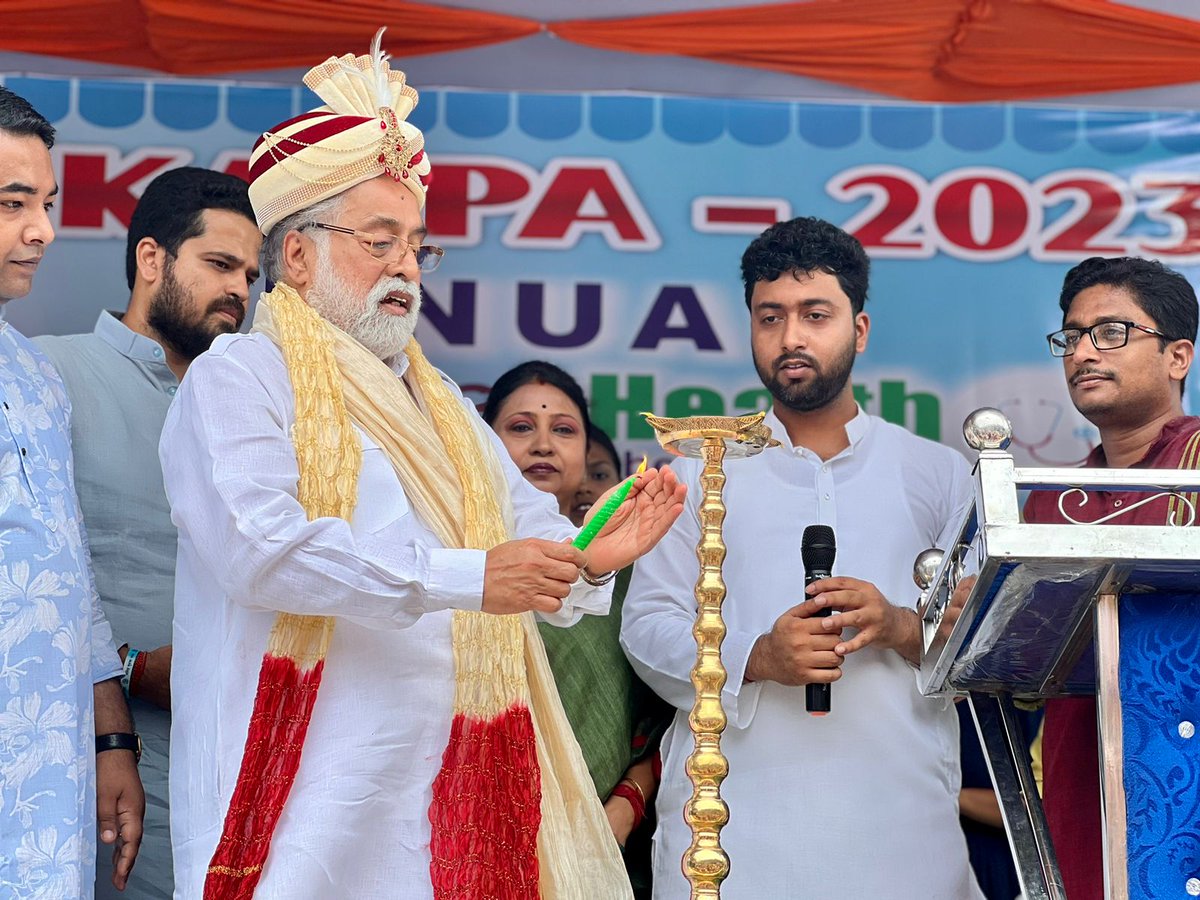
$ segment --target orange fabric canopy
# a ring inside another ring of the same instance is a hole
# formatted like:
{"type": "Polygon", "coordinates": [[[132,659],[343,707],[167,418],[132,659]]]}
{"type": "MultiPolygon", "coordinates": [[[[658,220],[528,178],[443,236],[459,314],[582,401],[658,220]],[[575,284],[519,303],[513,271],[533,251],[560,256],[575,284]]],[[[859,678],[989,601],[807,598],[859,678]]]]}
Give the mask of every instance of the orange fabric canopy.
{"type": "Polygon", "coordinates": [[[602,48],[647,53],[675,53],[724,63],[773,69],[916,100],[955,102],[1010,99],[1139,88],[1200,80],[1200,23],[1098,0],[814,0],[803,2],[615,20],[579,20],[551,25],[552,32],[567,40],[602,48]]]}
{"type": "Polygon", "coordinates": [[[236,71],[312,66],[333,55],[363,51],[379,27],[389,27],[384,44],[398,58],[457,50],[517,39],[538,32],[542,26],[528,19],[398,0],[241,0],[0,0],[0,49],[146,68],[179,75],[213,75],[236,71]]]}
{"type": "Polygon", "coordinates": [[[399,0],[173,0],[0,0],[0,49],[149,68],[173,74],[208,75],[247,70],[306,66],[366,44],[378,26],[388,25],[387,46],[398,59],[514,40],[545,30],[567,41],[615,51],[688,56],[719,63],[762,68],[836,82],[908,99],[949,102],[1013,99],[1140,88],[1200,81],[1200,22],[1099,0],[825,0],[608,19],[582,19],[544,24],[526,18],[399,0]]]}

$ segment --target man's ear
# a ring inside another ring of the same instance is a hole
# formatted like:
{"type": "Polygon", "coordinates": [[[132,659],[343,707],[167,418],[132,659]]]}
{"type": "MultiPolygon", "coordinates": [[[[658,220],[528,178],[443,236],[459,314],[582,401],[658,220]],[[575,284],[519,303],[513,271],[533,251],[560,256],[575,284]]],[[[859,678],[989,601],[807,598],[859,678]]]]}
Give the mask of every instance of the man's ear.
{"type": "Polygon", "coordinates": [[[1182,382],[1189,372],[1194,359],[1195,347],[1190,340],[1179,340],[1174,342],[1167,348],[1169,373],[1172,380],[1182,382]]]}
{"type": "Polygon", "coordinates": [[[156,285],[161,279],[166,265],[166,251],[153,237],[143,237],[135,247],[135,282],[139,279],[152,286],[156,285]]]}
{"type": "Polygon", "coordinates": [[[315,265],[316,259],[315,248],[311,240],[306,238],[298,231],[292,230],[284,236],[282,257],[283,279],[303,295],[315,279],[315,265]]]}
{"type": "Polygon", "coordinates": [[[870,326],[870,319],[868,313],[861,312],[855,315],[855,325],[856,341],[855,345],[856,353],[860,354],[866,351],[869,336],[870,326]]]}

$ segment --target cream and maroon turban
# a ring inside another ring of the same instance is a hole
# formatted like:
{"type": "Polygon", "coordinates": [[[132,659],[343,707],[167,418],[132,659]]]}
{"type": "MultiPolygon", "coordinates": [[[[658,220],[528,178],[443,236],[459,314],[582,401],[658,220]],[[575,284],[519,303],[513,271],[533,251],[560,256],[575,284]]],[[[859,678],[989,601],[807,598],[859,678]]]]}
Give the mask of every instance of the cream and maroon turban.
{"type": "Polygon", "coordinates": [[[250,160],[250,199],[263,235],[288,216],[383,173],[411,189],[422,209],[432,175],[421,131],[406,120],[419,101],[417,91],[406,85],[404,72],[390,70],[387,56],[380,48],[383,31],[379,29],[368,55],[333,57],[310,70],[302,80],[326,105],[288,120],[263,133],[255,145],[250,160]]]}

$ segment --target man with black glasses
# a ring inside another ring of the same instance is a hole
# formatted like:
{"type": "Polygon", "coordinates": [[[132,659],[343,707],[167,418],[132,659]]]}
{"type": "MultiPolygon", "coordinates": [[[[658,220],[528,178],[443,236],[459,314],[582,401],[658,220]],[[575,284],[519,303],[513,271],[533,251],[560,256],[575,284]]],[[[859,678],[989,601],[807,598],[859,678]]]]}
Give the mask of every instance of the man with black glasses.
{"type": "Polygon", "coordinates": [[[619,513],[582,552],[568,542],[576,533],[553,499],[527,482],[454,382],[435,370],[412,337],[421,305],[421,279],[442,257],[425,242],[424,208],[431,170],[421,131],[406,120],[419,98],[381,48],[381,31],[368,55],[331,58],[308,72],[304,83],[328,104],[264,132],[251,156],[249,196],[264,238],[263,264],[275,287],[258,299],[250,335],[222,335],[191,365],[166,418],[160,446],[165,488],[179,534],[173,631],[170,809],[176,898],[329,898],[540,897],[627,900],[632,896],[620,854],[556,693],[532,613],[565,626],[609,609],[611,575],[651,548],[682,511],[684,490],[669,472],[643,472],[619,513]]]}
{"type": "MultiPolygon", "coordinates": [[[[1096,257],[1085,260],[1067,273],[1060,298],[1064,328],[1048,336],[1051,354],[1061,358],[1073,405],[1099,430],[1101,441],[1083,464],[1088,467],[1196,468],[1200,453],[1200,418],[1183,415],[1183,387],[1194,356],[1198,316],[1197,294],[1182,275],[1154,261],[1132,258],[1107,259],[1096,257]]],[[[1091,697],[1047,701],[1043,741],[1045,810],[1068,896],[1073,900],[1098,900],[1104,896],[1096,706],[1091,697]]],[[[1192,524],[1193,515],[1181,498],[1163,495],[1144,503],[1147,495],[1100,491],[1062,496],[1048,491],[1033,493],[1025,509],[1025,521],[1040,523],[1094,522],[1105,517],[1120,525],[1192,524]]]]}

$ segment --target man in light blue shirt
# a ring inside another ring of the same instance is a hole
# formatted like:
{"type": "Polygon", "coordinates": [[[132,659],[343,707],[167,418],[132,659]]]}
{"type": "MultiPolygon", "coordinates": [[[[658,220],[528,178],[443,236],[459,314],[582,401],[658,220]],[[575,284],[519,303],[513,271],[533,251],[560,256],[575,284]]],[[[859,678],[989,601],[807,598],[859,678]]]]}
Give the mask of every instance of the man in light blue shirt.
{"type": "Polygon", "coordinates": [[[139,863],[122,895],[100,878],[96,883],[98,899],[166,900],[172,896],[173,879],[168,810],[171,638],[177,536],[164,490],[158,454],[159,437],[167,410],[189,363],[219,334],[237,331],[246,313],[250,286],[258,276],[259,235],[244,180],[209,170],[189,167],[166,171],[147,186],[132,217],[127,239],[127,277],[131,293],[126,313],[101,312],[93,334],[38,338],[35,342],[49,356],[63,380],[75,411],[72,427],[78,495],[87,520],[96,583],[106,616],[112,625],[127,673],[127,694],[145,748],[140,769],[148,800],[139,863]]]}
{"type": "MultiPolygon", "coordinates": [[[[104,844],[117,842],[112,883],[123,888],[139,848],[144,799],[136,768],[137,740],[118,681],[121,668],[90,572],[87,539],[74,487],[70,435],[71,406],[61,382],[47,359],[10,325],[0,322],[0,896],[27,898],[90,898],[93,893],[96,823],[104,844]]],[[[0,87],[0,306],[31,291],[33,275],[54,235],[48,214],[58,191],[49,153],[55,130],[24,99],[0,87]]]]}

